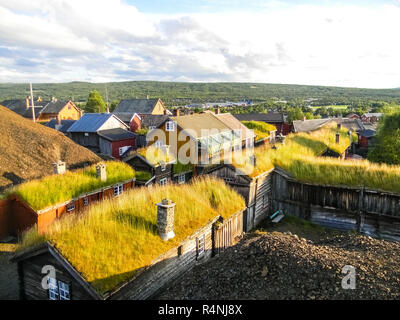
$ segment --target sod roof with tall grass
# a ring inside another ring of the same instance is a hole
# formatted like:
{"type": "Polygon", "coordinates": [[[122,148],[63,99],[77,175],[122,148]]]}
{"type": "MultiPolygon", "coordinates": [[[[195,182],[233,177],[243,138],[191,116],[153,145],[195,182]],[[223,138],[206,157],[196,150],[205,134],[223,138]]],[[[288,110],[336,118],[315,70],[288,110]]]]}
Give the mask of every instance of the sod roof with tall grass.
{"type": "Polygon", "coordinates": [[[27,248],[45,241],[52,243],[62,254],[98,292],[103,294],[117,286],[121,282],[133,278],[139,269],[150,265],[153,260],[170,249],[176,246],[186,238],[218,216],[227,218],[245,208],[244,199],[222,181],[212,177],[207,176],[193,180],[190,184],[180,185],[155,186],[151,189],[145,188],[132,189],[117,198],[110,199],[94,204],[82,215],[67,216],[57,221],[50,226],[46,234],[39,236],[34,229],[27,232],[23,238],[21,249],[27,248]],[[157,212],[156,203],[161,202],[165,197],[176,203],[174,225],[175,237],[167,241],[163,241],[158,234],[157,225],[157,212]]]}
{"type": "Polygon", "coordinates": [[[162,148],[157,147],[154,145],[150,145],[150,146],[138,149],[136,152],[141,156],[147,160],[151,165],[156,166],[161,162],[168,163],[172,161],[175,161],[175,158],[172,153],[168,153],[168,154],[163,151],[162,148]]]}
{"type": "Polygon", "coordinates": [[[254,149],[254,154],[257,160],[255,168],[250,159],[251,154],[247,154],[245,160],[245,166],[239,161],[233,161],[233,165],[250,176],[254,177],[277,166],[282,168],[289,172],[295,179],[305,182],[326,185],[361,187],[392,192],[400,192],[400,166],[381,165],[370,162],[366,160],[361,161],[357,160],[347,160],[331,157],[323,157],[322,154],[329,149],[341,154],[350,146],[351,141],[355,142],[356,134],[349,136],[346,129],[337,129],[336,124],[331,124],[311,133],[301,133],[291,134],[286,137],[284,144],[277,145],[277,149],[273,149],[270,145],[265,145],[254,149]],[[336,133],[340,133],[340,141],[336,144],[336,133]]]}
{"type": "Polygon", "coordinates": [[[270,133],[277,130],[275,126],[261,121],[241,121],[247,128],[252,129],[254,133],[256,136],[256,141],[264,139],[270,136],[270,133]]]}
{"type": "Polygon", "coordinates": [[[116,161],[109,161],[104,163],[106,164],[107,180],[102,182],[97,176],[96,171],[96,164],[86,168],[73,171],[67,171],[66,173],[57,175],[54,174],[43,178],[39,180],[33,180],[17,186],[7,191],[7,194],[15,194],[19,196],[35,210],[40,210],[69,200],[103,187],[134,178],[135,174],[134,170],[128,165],[122,162],[116,161]]]}

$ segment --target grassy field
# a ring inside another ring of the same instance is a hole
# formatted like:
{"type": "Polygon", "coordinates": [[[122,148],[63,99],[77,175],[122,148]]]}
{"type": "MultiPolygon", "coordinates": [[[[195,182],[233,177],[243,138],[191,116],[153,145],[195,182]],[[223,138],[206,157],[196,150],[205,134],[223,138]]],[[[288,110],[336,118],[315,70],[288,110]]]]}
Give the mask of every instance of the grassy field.
{"type": "Polygon", "coordinates": [[[35,210],[40,210],[53,205],[67,201],[80,195],[114,183],[126,180],[133,178],[135,174],[133,169],[123,162],[109,161],[104,163],[106,164],[107,180],[103,182],[96,176],[96,164],[86,168],[73,171],[68,171],[64,174],[60,175],[51,175],[39,180],[35,180],[24,183],[7,191],[7,194],[15,193],[23,199],[35,210]]]}
{"type": "Polygon", "coordinates": [[[315,110],[316,109],[322,108],[323,107],[329,109],[327,108],[338,109],[347,109],[348,107],[348,105],[328,105],[326,106],[312,106],[311,108],[315,110]]]}
{"type": "Polygon", "coordinates": [[[148,265],[161,254],[174,247],[200,227],[219,215],[226,218],[245,208],[245,200],[222,181],[209,177],[205,177],[184,185],[155,186],[151,189],[143,188],[130,190],[116,199],[105,200],[90,207],[89,211],[82,216],[70,216],[59,220],[50,227],[47,234],[39,237],[33,229],[25,234],[21,248],[23,249],[47,240],[54,244],[72,264],[99,292],[104,293],[123,281],[134,276],[136,271],[148,265]],[[175,212],[174,230],[176,237],[165,242],[159,237],[157,229],[157,215],[156,204],[165,198],[170,199],[176,203],[175,212]]]}

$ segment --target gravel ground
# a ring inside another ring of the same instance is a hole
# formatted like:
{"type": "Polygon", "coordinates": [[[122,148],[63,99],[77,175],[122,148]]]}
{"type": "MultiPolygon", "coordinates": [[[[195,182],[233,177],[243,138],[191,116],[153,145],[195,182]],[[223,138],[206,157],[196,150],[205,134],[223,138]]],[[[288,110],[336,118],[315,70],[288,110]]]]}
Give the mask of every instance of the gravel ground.
{"type": "Polygon", "coordinates": [[[224,253],[193,269],[179,279],[155,299],[317,299],[400,299],[400,243],[392,243],[351,233],[342,233],[324,230],[319,227],[314,227],[304,222],[294,223],[292,219],[284,218],[289,222],[284,222],[273,230],[246,234],[239,244],[228,249],[224,253]],[[342,289],[342,279],[347,274],[342,274],[342,268],[346,265],[354,266],[356,271],[356,289],[342,289]]]}
{"type": "Polygon", "coordinates": [[[11,243],[0,243],[0,300],[16,300],[19,298],[18,285],[18,279],[17,268],[15,263],[10,263],[8,260],[14,251],[16,245],[11,243]]]}

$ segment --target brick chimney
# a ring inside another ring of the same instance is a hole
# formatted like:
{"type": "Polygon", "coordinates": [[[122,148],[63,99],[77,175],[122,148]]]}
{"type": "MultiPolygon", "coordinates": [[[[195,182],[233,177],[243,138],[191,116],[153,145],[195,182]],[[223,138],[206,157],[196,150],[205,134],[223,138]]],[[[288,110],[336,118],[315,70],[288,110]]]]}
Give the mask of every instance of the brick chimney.
{"type": "Polygon", "coordinates": [[[66,172],[66,163],[59,160],[58,162],[54,163],[53,164],[53,170],[54,174],[62,174],[66,172]]]}
{"type": "Polygon", "coordinates": [[[107,180],[106,165],[103,163],[99,163],[101,164],[96,165],[96,173],[98,178],[103,182],[107,180]]]}
{"type": "Polygon", "coordinates": [[[340,140],[340,134],[338,133],[336,133],[336,143],[339,144],[340,140]]]}
{"type": "Polygon", "coordinates": [[[175,111],[174,109],[174,116],[180,116],[180,109],[176,109],[175,111]]]}
{"type": "Polygon", "coordinates": [[[174,215],[175,205],[172,201],[167,199],[163,199],[160,203],[157,203],[157,221],[158,231],[161,238],[165,241],[174,238],[175,235],[173,230],[174,226],[174,215]]]}

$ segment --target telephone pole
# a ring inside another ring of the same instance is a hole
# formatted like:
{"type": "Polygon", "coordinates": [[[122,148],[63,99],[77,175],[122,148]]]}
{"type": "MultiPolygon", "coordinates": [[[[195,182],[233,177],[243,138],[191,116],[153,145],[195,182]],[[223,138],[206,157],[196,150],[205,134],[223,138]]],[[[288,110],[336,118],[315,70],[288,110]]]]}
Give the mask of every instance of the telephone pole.
{"type": "Polygon", "coordinates": [[[30,90],[31,98],[32,110],[32,114],[33,122],[36,122],[35,119],[34,102],[33,93],[32,87],[32,83],[30,83],[30,90]]]}

